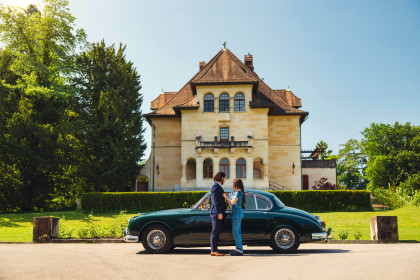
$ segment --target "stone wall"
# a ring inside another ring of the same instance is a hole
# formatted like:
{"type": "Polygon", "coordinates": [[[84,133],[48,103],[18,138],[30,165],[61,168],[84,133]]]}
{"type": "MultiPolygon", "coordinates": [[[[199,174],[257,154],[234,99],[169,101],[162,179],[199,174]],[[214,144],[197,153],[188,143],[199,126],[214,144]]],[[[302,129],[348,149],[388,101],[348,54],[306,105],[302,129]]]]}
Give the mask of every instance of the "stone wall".
{"type": "Polygon", "coordinates": [[[338,184],[337,183],[336,172],[336,168],[302,168],[302,175],[308,175],[309,189],[310,190],[312,190],[315,183],[317,181],[324,177],[327,178],[327,182],[329,182],[334,185],[338,184]]]}
{"type": "Polygon", "coordinates": [[[286,187],[292,190],[301,190],[301,176],[300,143],[300,116],[268,116],[268,139],[269,161],[270,163],[268,173],[270,180],[286,187]],[[295,167],[293,170],[293,163],[295,167]]]}
{"type": "MultiPolygon", "coordinates": [[[[155,182],[155,190],[174,190],[176,185],[180,185],[181,181],[181,122],[180,118],[157,118],[152,120],[156,128],[155,135],[156,140],[155,147],[155,172],[154,176],[155,182]],[[159,165],[159,171],[157,171],[157,165],[159,165]]],[[[150,156],[145,166],[141,171],[141,175],[147,176],[149,180],[149,190],[151,190],[153,182],[153,137],[154,131],[152,126],[152,147],[150,156]]]]}

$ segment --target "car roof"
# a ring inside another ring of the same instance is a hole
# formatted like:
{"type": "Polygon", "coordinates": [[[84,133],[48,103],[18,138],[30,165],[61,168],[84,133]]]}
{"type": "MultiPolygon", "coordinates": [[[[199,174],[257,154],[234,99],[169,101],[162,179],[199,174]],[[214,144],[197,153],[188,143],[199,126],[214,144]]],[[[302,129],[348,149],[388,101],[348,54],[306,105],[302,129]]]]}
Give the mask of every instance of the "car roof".
{"type": "MultiPolygon", "coordinates": [[[[270,193],[266,191],[257,190],[251,189],[247,189],[246,188],[245,193],[254,193],[272,198],[274,197],[274,194],[270,193]]],[[[233,190],[227,190],[227,192],[231,192],[233,190]]],[[[210,194],[210,192],[207,193],[210,194]]]]}
{"type": "Polygon", "coordinates": [[[254,193],[268,197],[271,199],[273,199],[275,195],[271,193],[265,191],[257,190],[245,190],[245,193],[254,193]]]}

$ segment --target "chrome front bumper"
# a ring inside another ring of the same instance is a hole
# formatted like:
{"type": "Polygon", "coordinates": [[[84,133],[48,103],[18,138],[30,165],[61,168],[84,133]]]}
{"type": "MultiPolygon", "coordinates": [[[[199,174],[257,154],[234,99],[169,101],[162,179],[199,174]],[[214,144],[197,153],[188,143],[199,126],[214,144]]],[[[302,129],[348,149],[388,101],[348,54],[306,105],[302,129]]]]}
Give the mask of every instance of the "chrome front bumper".
{"type": "Polygon", "coordinates": [[[134,242],[139,242],[139,237],[135,235],[130,235],[129,236],[128,231],[126,228],[124,231],[125,234],[124,239],[125,242],[136,243],[134,242]]]}
{"type": "Polygon", "coordinates": [[[316,233],[312,233],[312,239],[315,240],[320,240],[331,239],[332,237],[332,230],[330,226],[326,232],[316,233]]]}

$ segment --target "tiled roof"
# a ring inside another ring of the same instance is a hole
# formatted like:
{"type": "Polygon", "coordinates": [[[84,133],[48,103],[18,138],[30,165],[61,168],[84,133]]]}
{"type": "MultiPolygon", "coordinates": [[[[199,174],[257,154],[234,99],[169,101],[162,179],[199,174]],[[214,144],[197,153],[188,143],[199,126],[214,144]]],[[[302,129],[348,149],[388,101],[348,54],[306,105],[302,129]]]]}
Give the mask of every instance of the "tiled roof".
{"type": "MultiPolygon", "coordinates": [[[[298,109],[301,105],[301,100],[297,97],[289,90],[272,90],[264,81],[259,78],[257,74],[236,57],[229,49],[220,51],[191,79],[175,94],[171,93],[167,93],[161,98],[165,103],[158,108],[154,107],[155,111],[145,115],[147,119],[155,117],[172,117],[177,115],[174,109],[189,108],[187,107],[195,108],[198,106],[195,92],[195,86],[215,84],[254,84],[253,99],[250,103],[250,107],[264,107],[269,108],[269,115],[301,115],[301,123],[309,113],[298,109]]],[[[160,96],[151,103],[159,99],[160,96]]]]}
{"type": "Polygon", "coordinates": [[[259,81],[254,78],[249,77],[246,72],[249,68],[242,63],[236,63],[238,62],[231,58],[233,54],[228,50],[224,51],[222,49],[211,62],[207,64],[204,68],[199,74],[197,78],[193,79],[192,83],[195,85],[206,84],[236,83],[255,83],[259,81]]]}
{"type": "Polygon", "coordinates": [[[165,92],[161,94],[151,102],[150,110],[156,110],[160,108],[165,104],[177,94],[177,92],[165,92]]]}

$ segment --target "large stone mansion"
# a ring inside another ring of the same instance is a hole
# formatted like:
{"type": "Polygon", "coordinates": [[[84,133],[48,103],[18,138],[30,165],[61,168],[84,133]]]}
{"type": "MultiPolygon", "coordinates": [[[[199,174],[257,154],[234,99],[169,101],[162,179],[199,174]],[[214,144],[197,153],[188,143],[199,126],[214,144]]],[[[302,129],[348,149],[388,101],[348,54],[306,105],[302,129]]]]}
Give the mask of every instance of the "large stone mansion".
{"type": "Polygon", "coordinates": [[[208,63],[200,62],[198,73],[177,92],[164,92],[151,102],[151,112],[144,116],[152,128],[152,147],[150,157],[140,173],[149,179],[148,191],[185,190],[209,190],[213,183],[213,175],[219,171],[224,171],[227,175],[225,186],[229,188],[235,178],[242,178],[246,188],[267,190],[270,186],[283,186],[292,190],[302,190],[301,155],[301,126],[309,113],[299,109],[302,105],[301,100],[289,90],[272,90],[254,71],[252,55],[245,55],[243,63],[228,49],[222,49],[208,63]]]}

